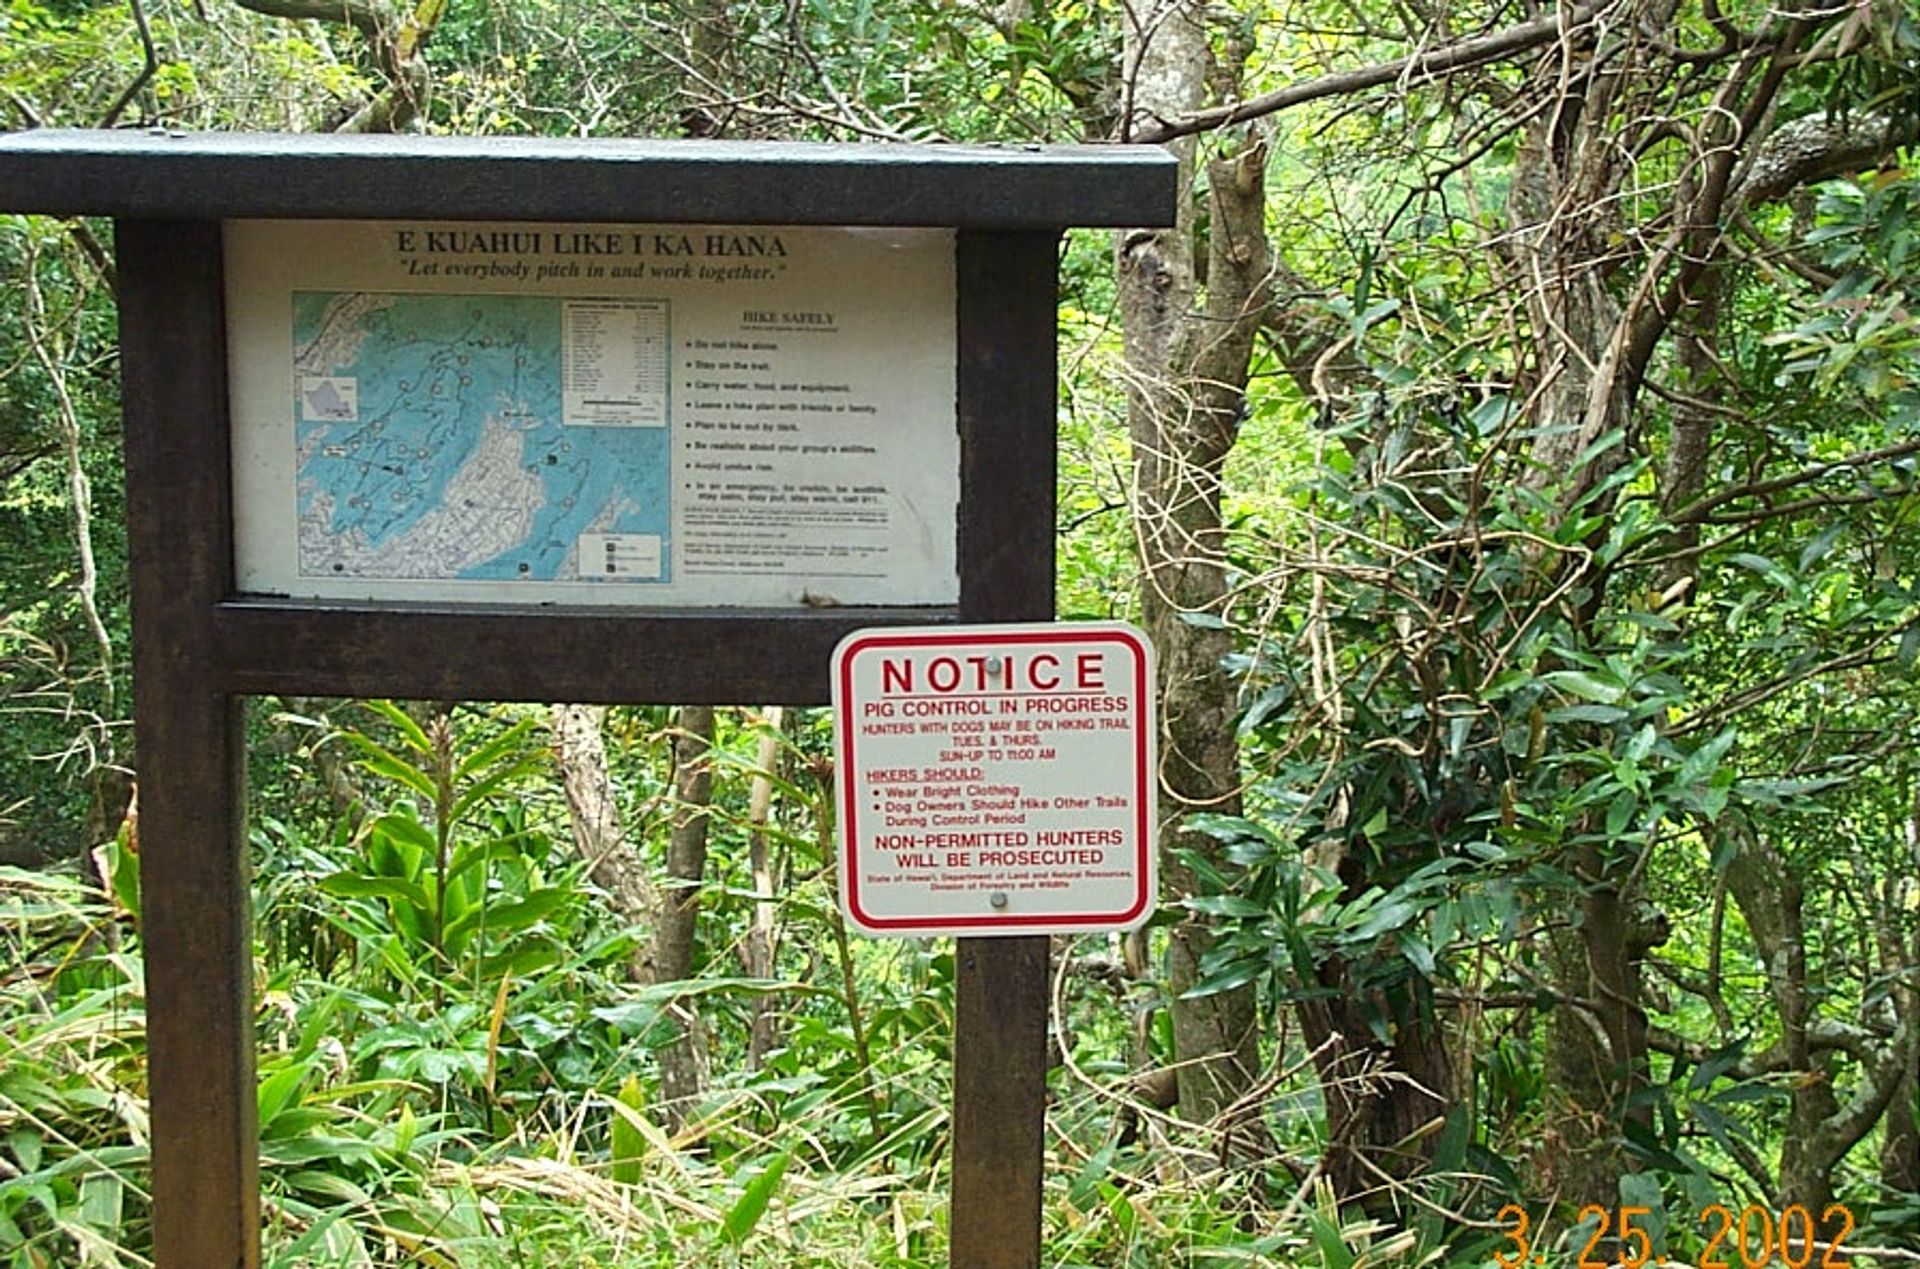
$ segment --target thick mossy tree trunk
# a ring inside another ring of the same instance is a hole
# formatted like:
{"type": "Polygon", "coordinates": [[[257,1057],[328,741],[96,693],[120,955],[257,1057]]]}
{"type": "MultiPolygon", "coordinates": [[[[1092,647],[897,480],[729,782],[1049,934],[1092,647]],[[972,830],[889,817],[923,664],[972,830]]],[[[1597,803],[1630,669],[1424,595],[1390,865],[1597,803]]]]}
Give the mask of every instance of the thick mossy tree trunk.
{"type": "Polygon", "coordinates": [[[1553,1188],[1572,1206],[1617,1204],[1619,1175],[1628,1170],[1622,1135],[1629,1122],[1651,1133],[1653,1106],[1642,1094],[1649,1085],[1649,1019],[1643,1003],[1642,964],[1648,951],[1667,936],[1666,924],[1657,914],[1626,897],[1601,848],[1590,844],[1574,848],[1569,863],[1582,887],[1575,924],[1549,933],[1549,967],[1564,1000],[1551,1016],[1547,1048],[1548,1086],[1547,1164],[1553,1188]]]}

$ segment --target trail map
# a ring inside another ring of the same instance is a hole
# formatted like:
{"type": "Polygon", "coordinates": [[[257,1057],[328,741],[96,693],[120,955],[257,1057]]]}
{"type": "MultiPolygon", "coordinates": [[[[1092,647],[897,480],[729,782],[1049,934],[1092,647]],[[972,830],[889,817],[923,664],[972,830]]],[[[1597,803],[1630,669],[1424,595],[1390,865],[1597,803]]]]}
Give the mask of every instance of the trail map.
{"type": "Polygon", "coordinates": [[[667,395],[667,305],[640,301],[583,302],[545,296],[298,292],[294,297],[295,418],[300,573],[312,577],[639,582],[667,581],[670,471],[667,395]]]}

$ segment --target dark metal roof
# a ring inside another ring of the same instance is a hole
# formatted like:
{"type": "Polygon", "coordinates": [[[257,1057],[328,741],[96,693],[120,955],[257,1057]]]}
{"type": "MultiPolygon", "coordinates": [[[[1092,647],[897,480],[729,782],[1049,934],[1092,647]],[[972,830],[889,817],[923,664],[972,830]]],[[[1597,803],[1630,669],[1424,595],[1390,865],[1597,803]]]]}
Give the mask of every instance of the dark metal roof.
{"type": "Polygon", "coordinates": [[[1175,162],[1163,148],[1143,146],[977,146],[309,134],[184,133],[161,130],[41,130],[0,134],[0,211],[144,218],[416,218],[928,226],[999,230],[1168,225],[1174,218],[1175,162]]]}

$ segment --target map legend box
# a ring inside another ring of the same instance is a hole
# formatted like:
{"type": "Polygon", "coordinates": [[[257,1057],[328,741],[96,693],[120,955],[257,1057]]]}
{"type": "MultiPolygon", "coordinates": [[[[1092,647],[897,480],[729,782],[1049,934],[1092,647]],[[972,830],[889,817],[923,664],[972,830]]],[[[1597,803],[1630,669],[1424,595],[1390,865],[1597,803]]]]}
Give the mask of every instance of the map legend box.
{"type": "Polygon", "coordinates": [[[610,579],[654,579],[660,577],[662,565],[662,542],[659,535],[588,533],[580,536],[578,546],[580,574],[584,579],[600,576],[610,579]]]}
{"type": "Polygon", "coordinates": [[[665,427],[668,421],[669,369],[669,310],[664,300],[569,300],[562,303],[563,422],[566,426],[665,427]]]}

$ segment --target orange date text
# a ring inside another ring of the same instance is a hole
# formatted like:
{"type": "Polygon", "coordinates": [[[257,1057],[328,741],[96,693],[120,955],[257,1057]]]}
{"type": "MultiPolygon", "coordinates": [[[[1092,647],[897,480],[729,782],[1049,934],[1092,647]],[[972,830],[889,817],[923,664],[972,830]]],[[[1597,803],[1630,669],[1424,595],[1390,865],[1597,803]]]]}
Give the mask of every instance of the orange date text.
{"type": "MultiPolygon", "coordinates": [[[[1763,1269],[1776,1262],[1789,1269],[1848,1269],[1844,1243],[1855,1227],[1855,1217],[1844,1204],[1828,1204],[1817,1223],[1808,1207],[1794,1203],[1779,1211],[1753,1203],[1735,1211],[1718,1203],[1705,1206],[1697,1215],[1704,1243],[1692,1269],[1763,1269]]],[[[1612,1209],[1589,1204],[1579,1210],[1573,1233],[1575,1241],[1585,1239],[1572,1269],[1641,1269],[1654,1259],[1656,1251],[1647,1221],[1652,1213],[1648,1207],[1625,1205],[1612,1209]],[[1598,1260],[1598,1250],[1612,1232],[1619,1248],[1618,1260],[1598,1260]]],[[[1496,1214],[1508,1245],[1493,1252],[1500,1269],[1567,1269],[1549,1265],[1527,1211],[1518,1204],[1507,1204],[1496,1214]]]]}

